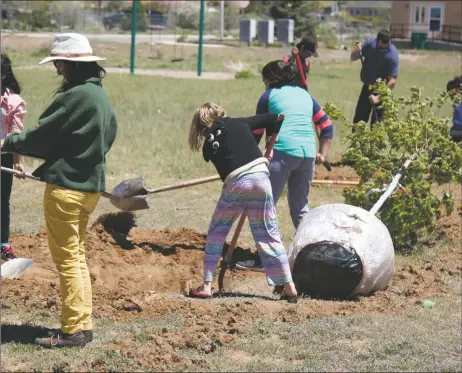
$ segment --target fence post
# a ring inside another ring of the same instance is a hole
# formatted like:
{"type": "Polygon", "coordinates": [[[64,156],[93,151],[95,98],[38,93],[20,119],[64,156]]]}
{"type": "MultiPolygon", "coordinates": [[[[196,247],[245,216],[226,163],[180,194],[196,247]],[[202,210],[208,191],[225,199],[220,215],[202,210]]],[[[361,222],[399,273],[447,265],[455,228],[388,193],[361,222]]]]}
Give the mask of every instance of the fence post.
{"type": "Polygon", "coordinates": [[[224,38],[224,0],[220,0],[220,36],[222,42],[224,38]]]}
{"type": "Polygon", "coordinates": [[[203,41],[204,29],[205,9],[205,0],[201,0],[200,15],[200,25],[199,42],[198,63],[198,76],[202,76],[202,68],[203,48],[203,41]]]}
{"type": "Polygon", "coordinates": [[[131,36],[131,52],[130,67],[130,71],[132,75],[134,73],[135,65],[136,42],[137,17],[137,0],[133,0],[132,7],[132,15],[131,36]]]}

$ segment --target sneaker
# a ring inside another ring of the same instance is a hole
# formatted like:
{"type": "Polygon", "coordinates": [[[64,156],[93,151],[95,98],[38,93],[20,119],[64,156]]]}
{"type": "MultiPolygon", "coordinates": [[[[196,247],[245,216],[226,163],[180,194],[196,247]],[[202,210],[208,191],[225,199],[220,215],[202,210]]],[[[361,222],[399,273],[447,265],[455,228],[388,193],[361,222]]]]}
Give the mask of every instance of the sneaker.
{"type": "Polygon", "coordinates": [[[11,245],[3,245],[5,246],[1,246],[1,258],[6,261],[10,260],[15,259],[17,258],[13,252],[11,245]]]}
{"type": "MultiPolygon", "coordinates": [[[[83,333],[85,337],[87,343],[92,342],[93,338],[93,331],[91,330],[84,330],[83,333]]],[[[48,331],[47,336],[50,337],[51,337],[60,332],[62,331],[59,329],[52,329],[48,331]]]]}
{"type": "Polygon", "coordinates": [[[246,260],[248,261],[237,262],[236,264],[236,268],[243,270],[246,270],[258,272],[264,272],[264,268],[262,263],[257,263],[257,261],[255,260],[246,260]]]}
{"type": "Polygon", "coordinates": [[[56,347],[56,348],[69,347],[83,347],[87,342],[86,338],[84,334],[81,330],[73,334],[69,334],[63,333],[60,329],[51,336],[44,338],[36,338],[34,343],[43,347],[51,348],[56,347]]]}

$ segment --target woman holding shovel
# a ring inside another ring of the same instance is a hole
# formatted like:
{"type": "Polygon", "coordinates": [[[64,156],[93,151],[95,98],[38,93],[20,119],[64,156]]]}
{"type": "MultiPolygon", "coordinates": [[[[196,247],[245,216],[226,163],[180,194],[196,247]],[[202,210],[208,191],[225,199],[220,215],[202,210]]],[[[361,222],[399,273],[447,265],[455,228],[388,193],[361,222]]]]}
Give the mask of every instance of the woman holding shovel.
{"type": "Polygon", "coordinates": [[[49,337],[36,339],[36,343],[45,347],[83,346],[92,340],[92,295],[90,278],[86,262],[84,245],[86,228],[89,218],[105,188],[105,172],[106,154],[111,147],[116,135],[117,125],[115,114],[101,83],[106,71],[97,62],[105,59],[93,55],[93,51],[86,37],[75,33],[57,35],[54,40],[50,56],[39,63],[53,62],[59,75],[63,76],[63,81],[56,94],[52,103],[40,116],[38,126],[20,134],[10,134],[5,139],[1,150],[46,160],[33,174],[46,182],[44,197],[44,212],[50,252],[59,274],[62,305],[61,314],[61,328],[50,333],[49,337]]]}
{"type": "MultiPolygon", "coordinates": [[[[1,53],[1,94],[0,139],[3,141],[8,134],[22,132],[24,128],[23,123],[23,119],[26,112],[26,102],[20,97],[21,88],[13,72],[10,58],[5,54],[1,53]]],[[[6,260],[16,259],[16,257],[9,242],[10,228],[10,199],[13,181],[13,175],[2,172],[1,177],[1,259],[6,260]]],[[[10,154],[2,152],[1,157],[1,163],[2,167],[13,168],[18,171],[24,172],[24,161],[22,156],[18,154],[10,154]]]]}
{"type": "Polygon", "coordinates": [[[254,139],[251,131],[260,128],[266,128],[267,132],[276,135],[285,117],[270,113],[246,118],[226,118],[224,109],[212,103],[206,103],[197,109],[192,121],[189,134],[189,144],[192,151],[199,151],[202,146],[204,161],[212,161],[224,184],[221,196],[218,202],[208,231],[204,262],[204,284],[193,292],[195,297],[207,298],[212,296],[211,285],[226,238],[236,218],[244,212],[249,217],[251,230],[268,278],[277,285],[284,286],[283,298],[296,299],[297,295],[288,264],[286,252],[280,237],[267,166],[268,162],[267,158],[263,157],[254,139]]]}

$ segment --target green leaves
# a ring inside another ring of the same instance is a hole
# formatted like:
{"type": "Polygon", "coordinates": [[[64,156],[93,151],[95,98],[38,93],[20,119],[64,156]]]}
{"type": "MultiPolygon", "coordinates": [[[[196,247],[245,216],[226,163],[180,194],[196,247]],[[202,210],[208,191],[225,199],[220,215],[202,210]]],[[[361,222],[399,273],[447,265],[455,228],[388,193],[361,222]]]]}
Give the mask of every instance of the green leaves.
{"type": "Polygon", "coordinates": [[[347,203],[369,209],[380,196],[380,192],[372,192],[368,198],[366,194],[371,189],[380,188],[388,184],[409,157],[413,157],[413,161],[403,175],[400,182],[408,193],[395,193],[389,198],[378,212],[378,216],[390,231],[396,250],[416,245],[419,235],[433,230],[444,209],[448,215],[453,212],[454,201],[448,192],[440,199],[432,191],[432,184],[443,184],[462,180],[462,151],[449,137],[450,118],[442,118],[438,116],[438,111],[449,98],[454,103],[461,99],[460,95],[452,96],[445,92],[438,92],[432,97],[423,97],[421,88],[412,87],[408,97],[393,97],[383,81],[378,80],[371,88],[376,93],[381,95],[380,107],[384,109],[384,115],[381,122],[374,125],[372,130],[364,121],[356,124],[347,121],[343,113],[332,103],[325,104],[325,111],[333,119],[344,120],[349,128],[356,130],[347,135],[349,147],[342,157],[342,161],[351,163],[363,182],[367,180],[369,184],[362,184],[356,189],[345,189],[343,193],[347,203]]]}

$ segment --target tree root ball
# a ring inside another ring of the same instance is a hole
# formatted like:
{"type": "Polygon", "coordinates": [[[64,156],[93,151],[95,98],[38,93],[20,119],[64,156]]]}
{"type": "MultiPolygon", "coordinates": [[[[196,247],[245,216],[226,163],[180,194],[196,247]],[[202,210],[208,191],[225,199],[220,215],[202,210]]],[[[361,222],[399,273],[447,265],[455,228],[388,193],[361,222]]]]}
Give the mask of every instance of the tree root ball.
{"type": "Polygon", "coordinates": [[[330,204],[321,206],[309,211],[298,226],[293,242],[289,247],[288,257],[297,291],[314,297],[331,298],[346,298],[359,295],[369,295],[386,288],[393,274],[394,258],[394,248],[390,234],[386,226],[375,216],[368,211],[355,206],[344,204],[330,204]]]}

